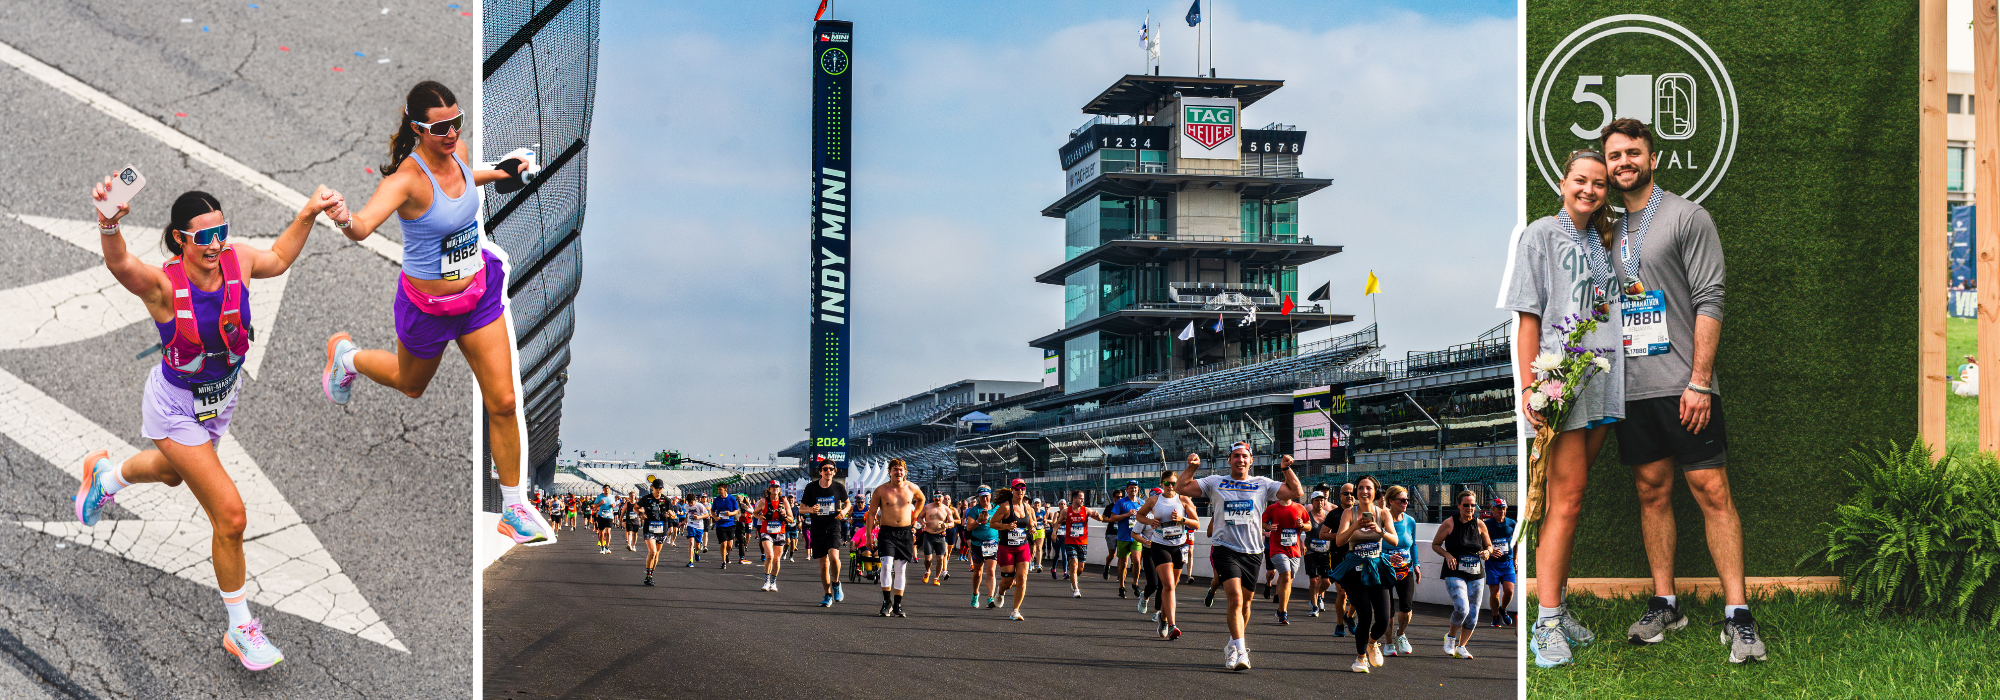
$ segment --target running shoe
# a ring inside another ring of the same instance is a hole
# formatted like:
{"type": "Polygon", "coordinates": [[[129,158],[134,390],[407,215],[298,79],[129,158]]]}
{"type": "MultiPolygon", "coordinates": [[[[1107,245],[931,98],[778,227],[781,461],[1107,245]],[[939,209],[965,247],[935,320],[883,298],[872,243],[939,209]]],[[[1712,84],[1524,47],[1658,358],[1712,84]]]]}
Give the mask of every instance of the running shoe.
{"type": "Polygon", "coordinates": [[[653,577],[649,575],[644,580],[643,585],[648,586],[653,586],[657,585],[654,582],[653,577]]]}
{"type": "Polygon", "coordinates": [[[1141,586],[1134,582],[1131,586],[1132,595],[1142,597],[1144,596],[1141,586]]]}
{"type": "Polygon", "coordinates": [[[107,471],[116,468],[108,459],[108,451],[99,450],[84,457],[83,474],[78,493],[74,500],[75,512],[79,521],[88,527],[96,526],[103,508],[115,502],[115,494],[103,494],[104,479],[113,478],[107,471]]]}
{"type": "Polygon", "coordinates": [[[1024,618],[1019,609],[1012,609],[1010,616],[1010,620],[1017,621],[1022,621],[1024,618]]]}
{"type": "Polygon", "coordinates": [[[1290,624],[1287,612],[1283,611],[1276,612],[1277,620],[1277,624],[1282,625],[1290,625],[1290,624]]]}
{"type": "Polygon", "coordinates": [[[1236,670],[1236,661],[1237,653],[1236,648],[1232,645],[1225,645],[1225,659],[1224,666],[1225,670],[1236,670]]]}
{"type": "Polygon", "coordinates": [[[1211,588],[1206,593],[1204,597],[1204,607],[1212,607],[1216,592],[1216,589],[1211,588]]]}
{"type": "Polygon", "coordinates": [[[1396,642],[1396,648],[1398,655],[1409,655],[1413,654],[1413,648],[1406,635],[1398,635],[1396,642]]]}
{"type": "Polygon", "coordinates": [[[1082,597],[1081,593],[1079,589],[1073,589],[1073,598],[1080,598],[1082,597]]]}
{"type": "Polygon", "coordinates": [[[908,616],[901,607],[898,605],[892,609],[892,616],[899,618],[907,618],[908,616]]]}
{"type": "Polygon", "coordinates": [[[981,607],[981,595],[975,592],[971,597],[971,608],[977,609],[981,607]]]}
{"type": "Polygon", "coordinates": [[[1628,640],[1635,644],[1652,644],[1662,642],[1667,631],[1675,631],[1685,628],[1688,621],[1675,604],[1671,603],[1661,596],[1655,596],[1649,599],[1646,611],[1640,620],[1632,624],[1628,629],[1628,640]]]}
{"type": "Polygon", "coordinates": [[[923,577],[921,583],[925,584],[929,584],[932,582],[932,578],[931,574],[927,573],[923,577]]]}
{"type": "Polygon", "coordinates": [[[1453,654],[1455,658],[1469,659],[1473,659],[1474,657],[1468,646],[1458,646],[1453,654]]]}
{"type": "Polygon", "coordinates": [[[342,332],[335,334],[328,339],[326,347],[327,361],[322,374],[322,385],[325,396],[336,405],[345,405],[351,397],[351,388],[357,373],[347,371],[340,360],[357,350],[348,333],[342,332]]]}
{"type": "Polygon", "coordinates": [[[1168,630],[1170,626],[1164,621],[1160,621],[1157,625],[1157,633],[1160,638],[1168,638],[1168,630]]]}
{"type": "Polygon", "coordinates": [[[1000,595],[997,607],[1008,607],[1008,602],[1011,596],[1011,591],[1000,594],[1000,595]]]}
{"type": "Polygon", "coordinates": [[[1748,660],[1765,661],[1767,658],[1765,646],[1758,633],[1755,621],[1747,609],[1740,609],[1731,617],[1718,624],[1722,626],[1721,641],[1730,646],[1729,661],[1738,665],[1748,660]]]}
{"type": "Polygon", "coordinates": [[[1350,666],[1350,671],[1357,673],[1369,673],[1371,670],[1371,665],[1367,660],[1357,657],[1353,665],[1350,666]]]}
{"type": "Polygon", "coordinates": [[[746,558],[742,558],[739,564],[748,565],[752,563],[746,558]]]}
{"type": "Polygon", "coordinates": [[[931,581],[931,585],[938,586],[942,586],[943,580],[944,579],[940,578],[935,580],[931,581]]]}
{"type": "Polygon", "coordinates": [[[844,591],[839,582],[833,584],[834,600],[837,602],[844,602],[844,591]]]}
{"type": "Polygon", "coordinates": [[[1181,632],[1176,625],[1169,625],[1169,640],[1176,640],[1181,636],[1181,632]]]}
{"type": "Polygon", "coordinates": [[[252,619],[249,623],[232,627],[225,635],[223,642],[226,650],[238,657],[245,668],[254,671],[267,669],[283,660],[282,652],[263,634],[260,620],[252,619]]]}
{"type": "Polygon", "coordinates": [[[1247,647],[1239,648],[1236,660],[1236,668],[1239,670],[1249,670],[1252,668],[1247,647]]]}
{"type": "Polygon", "coordinates": [[[1377,667],[1381,667],[1385,665],[1381,643],[1378,642],[1369,644],[1369,655],[1368,660],[1371,665],[1377,667]]]}
{"type": "Polygon", "coordinates": [[[1138,612],[1143,614],[1149,612],[1149,606],[1150,600],[1142,597],[1139,601],[1136,607],[1138,612]]]}
{"type": "Polygon", "coordinates": [[[497,528],[498,532],[509,537],[517,544],[531,546],[550,544],[556,540],[552,528],[547,527],[534,511],[521,504],[515,504],[504,507],[497,528]]]}
{"type": "Polygon", "coordinates": [[[1444,636],[1443,651],[1446,655],[1454,655],[1458,645],[1455,638],[1452,634],[1448,633],[1444,636]]]}
{"type": "Polygon", "coordinates": [[[1336,623],[1333,636],[1338,637],[1344,637],[1346,633],[1346,625],[1343,623],[1336,623]]]}
{"type": "Polygon", "coordinates": [[[885,601],[882,605],[879,612],[879,616],[887,618],[891,616],[892,606],[892,602],[885,601]]]}
{"type": "Polygon", "coordinates": [[[1118,594],[1121,599],[1126,599],[1127,597],[1126,590],[1124,586],[1120,585],[1118,589],[1118,594]]]}
{"type": "Polygon", "coordinates": [[[833,603],[833,597],[829,595],[824,596],[820,605],[822,607],[832,607],[833,603]]]}
{"type": "Polygon", "coordinates": [[[948,581],[951,576],[949,572],[945,572],[942,576],[941,581],[948,581]]]}
{"type": "Polygon", "coordinates": [[[689,561],[686,566],[688,567],[686,568],[693,568],[695,564],[694,563],[693,561],[689,561]]]}
{"type": "Polygon", "coordinates": [[[1557,618],[1558,622],[1570,644],[1579,647],[1586,647],[1595,641],[1595,634],[1577,622],[1565,606],[1557,618]]]}
{"type": "Polygon", "coordinates": [[[1568,637],[1564,632],[1560,617],[1539,617],[1533,627],[1531,641],[1536,666],[1543,668],[1551,668],[1573,664],[1573,657],[1568,637]]]}

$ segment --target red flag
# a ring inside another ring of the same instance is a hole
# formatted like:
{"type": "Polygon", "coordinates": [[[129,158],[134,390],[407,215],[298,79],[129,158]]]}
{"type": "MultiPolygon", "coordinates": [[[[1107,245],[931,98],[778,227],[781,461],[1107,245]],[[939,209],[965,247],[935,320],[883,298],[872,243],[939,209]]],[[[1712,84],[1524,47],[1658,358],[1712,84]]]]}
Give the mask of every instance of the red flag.
{"type": "Polygon", "coordinates": [[[1281,315],[1288,315],[1296,306],[1290,295],[1285,295],[1281,308],[1281,315]]]}
{"type": "Polygon", "coordinates": [[[828,0],[821,0],[815,16],[815,21],[821,20],[824,16],[827,10],[828,0]]]}

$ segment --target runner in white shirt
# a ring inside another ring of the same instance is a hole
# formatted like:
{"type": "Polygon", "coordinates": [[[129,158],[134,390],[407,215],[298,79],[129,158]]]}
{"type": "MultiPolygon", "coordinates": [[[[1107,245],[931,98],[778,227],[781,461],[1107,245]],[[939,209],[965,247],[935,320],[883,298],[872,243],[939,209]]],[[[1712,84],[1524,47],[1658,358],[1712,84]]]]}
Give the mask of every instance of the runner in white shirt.
{"type": "Polygon", "coordinates": [[[1208,498],[1214,509],[1214,529],[1211,565],[1215,577],[1222,580],[1228,603],[1226,618],[1230,639],[1225,648],[1225,667],[1235,670],[1251,669],[1244,637],[1254,596],[1248,585],[1256,583],[1266,539],[1262,523],[1263,510],[1276,499],[1298,499],[1304,492],[1291,467],[1293,460],[1289,455],[1279,458],[1283,482],[1250,474],[1252,455],[1248,443],[1236,442],[1228,455],[1229,473],[1194,478],[1202,463],[1199,454],[1189,454],[1186,467],[1178,479],[1178,492],[1183,496],[1208,498]]]}

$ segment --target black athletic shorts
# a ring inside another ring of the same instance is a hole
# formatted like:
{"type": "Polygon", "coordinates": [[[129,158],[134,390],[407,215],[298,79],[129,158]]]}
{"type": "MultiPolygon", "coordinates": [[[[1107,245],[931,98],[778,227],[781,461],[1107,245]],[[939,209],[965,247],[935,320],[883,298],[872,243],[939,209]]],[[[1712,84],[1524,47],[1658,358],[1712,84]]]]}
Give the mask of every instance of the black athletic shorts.
{"type": "Polygon", "coordinates": [[[897,527],[882,526],[877,535],[877,549],[879,557],[891,557],[906,562],[915,561],[913,535],[914,528],[910,526],[897,527]]]}
{"type": "Polygon", "coordinates": [[[595,518],[597,529],[603,530],[612,528],[612,518],[599,516],[595,518]]]}
{"type": "Polygon", "coordinates": [[[741,529],[738,525],[718,525],[712,531],[717,541],[734,540],[738,538],[738,533],[741,529]]]}
{"type": "Polygon", "coordinates": [[[1330,572],[1334,564],[1331,551],[1327,552],[1314,552],[1308,549],[1302,557],[1305,574],[1310,578],[1330,578],[1330,572]]]}
{"type": "Polygon", "coordinates": [[[917,534],[918,554],[923,557],[948,555],[948,547],[943,533],[936,534],[919,531],[917,534]]]}
{"type": "Polygon", "coordinates": [[[1668,396],[1625,402],[1625,417],[1613,424],[1618,438],[1621,463],[1629,467],[1649,463],[1672,456],[1683,472],[1724,467],[1726,463],[1726,432],[1721,396],[1711,396],[1709,421],[1700,434],[1689,433],[1680,421],[1680,396],[1668,396]]]}
{"type": "Polygon", "coordinates": [[[1185,564],[1182,559],[1182,547],[1178,545],[1164,545],[1156,543],[1148,542],[1142,551],[1141,561],[1145,570],[1151,572],[1158,566],[1162,564],[1170,564],[1176,568],[1183,568],[1185,564]]]}
{"type": "Polygon", "coordinates": [[[830,525],[810,527],[806,529],[804,536],[812,559],[820,559],[826,557],[829,551],[838,549],[841,542],[838,523],[830,525]]]}
{"type": "Polygon", "coordinates": [[[1254,584],[1257,580],[1262,565],[1263,553],[1241,553],[1219,545],[1211,549],[1211,564],[1216,579],[1221,580],[1236,578],[1254,584]]]}

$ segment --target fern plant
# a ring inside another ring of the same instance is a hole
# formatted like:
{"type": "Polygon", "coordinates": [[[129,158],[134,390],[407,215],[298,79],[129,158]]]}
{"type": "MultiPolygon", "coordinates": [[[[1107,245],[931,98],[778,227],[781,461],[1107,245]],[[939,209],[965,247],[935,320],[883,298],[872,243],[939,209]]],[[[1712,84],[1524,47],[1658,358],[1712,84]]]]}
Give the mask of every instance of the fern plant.
{"type": "Polygon", "coordinates": [[[1950,451],[1936,461],[1920,441],[1903,448],[1891,443],[1887,449],[1852,449],[1843,470],[1857,487],[1852,496],[1836,508],[1834,520],[1826,527],[1826,546],[1801,558],[1800,565],[1821,558],[1840,578],[1842,595],[1876,614],[1891,610],[1901,613],[1947,612],[1961,621],[2000,629],[2000,500],[2000,463],[1987,453],[1964,457],[1950,451]]]}

